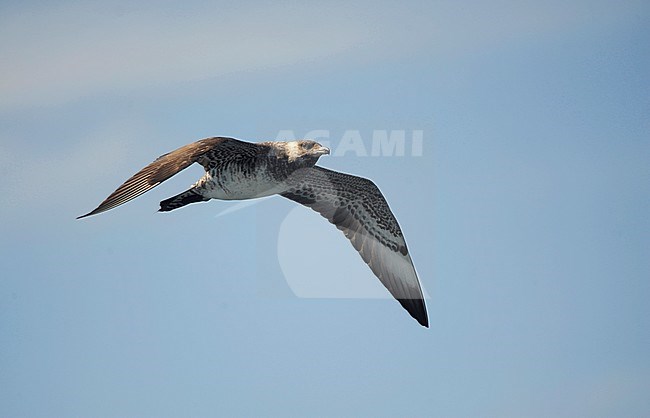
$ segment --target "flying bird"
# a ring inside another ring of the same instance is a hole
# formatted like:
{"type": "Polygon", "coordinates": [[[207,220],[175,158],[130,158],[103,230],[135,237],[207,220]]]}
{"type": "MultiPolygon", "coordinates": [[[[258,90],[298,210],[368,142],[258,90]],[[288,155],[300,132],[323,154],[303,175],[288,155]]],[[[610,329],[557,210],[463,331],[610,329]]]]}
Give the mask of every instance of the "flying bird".
{"type": "Polygon", "coordinates": [[[207,201],[211,199],[228,200],[252,199],[277,194],[315,210],[342,231],[374,273],[393,296],[421,325],[428,327],[428,318],[422,290],[402,232],[383,195],[374,183],[367,179],[326,169],[316,165],[319,158],[330,153],[329,149],[312,140],[252,143],[225,137],[213,137],[200,140],[163,155],[131,177],[111,194],[96,209],[78,218],[83,218],[115,208],[145,193],[194,163],[199,163],[205,170],[205,174],[186,191],[160,202],[160,212],[167,212],[192,203],[207,201]]]}

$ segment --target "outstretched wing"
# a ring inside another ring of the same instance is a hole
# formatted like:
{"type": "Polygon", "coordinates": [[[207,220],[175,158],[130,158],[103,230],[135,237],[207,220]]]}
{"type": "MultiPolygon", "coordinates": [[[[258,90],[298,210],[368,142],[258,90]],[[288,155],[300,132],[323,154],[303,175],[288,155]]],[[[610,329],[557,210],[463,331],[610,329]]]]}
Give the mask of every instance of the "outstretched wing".
{"type": "Polygon", "coordinates": [[[421,325],[428,327],[428,319],[422,290],[401,230],[385,199],[375,184],[370,180],[314,166],[315,167],[297,170],[288,180],[288,190],[281,195],[315,210],[341,230],[351,242],[363,259],[388,290],[399,302],[421,325]]]}
{"type": "Polygon", "coordinates": [[[195,162],[201,162],[203,156],[212,151],[217,151],[220,146],[233,142],[241,143],[242,142],[231,138],[214,137],[200,140],[163,155],[134,175],[112,193],[94,210],[77,218],[78,219],[103,212],[121,205],[145,193],[189,166],[195,162]]]}

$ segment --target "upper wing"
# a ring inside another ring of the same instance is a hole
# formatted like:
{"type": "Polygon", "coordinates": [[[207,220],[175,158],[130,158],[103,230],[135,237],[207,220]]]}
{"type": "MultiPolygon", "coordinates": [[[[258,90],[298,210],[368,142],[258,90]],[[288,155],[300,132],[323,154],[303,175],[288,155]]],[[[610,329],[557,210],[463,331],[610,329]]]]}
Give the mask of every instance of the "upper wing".
{"type": "Polygon", "coordinates": [[[321,214],[343,232],[383,284],[400,303],[421,325],[428,327],[428,319],[421,287],[400,228],[385,199],[375,184],[370,180],[313,166],[315,167],[297,170],[289,179],[287,191],[281,195],[311,208],[321,214]]]}
{"type": "Polygon", "coordinates": [[[200,162],[202,156],[213,150],[217,150],[220,145],[231,142],[242,142],[231,138],[214,137],[200,140],[163,155],[134,175],[112,193],[94,210],[77,218],[78,219],[103,212],[125,203],[145,193],[189,166],[195,162],[200,162]]]}

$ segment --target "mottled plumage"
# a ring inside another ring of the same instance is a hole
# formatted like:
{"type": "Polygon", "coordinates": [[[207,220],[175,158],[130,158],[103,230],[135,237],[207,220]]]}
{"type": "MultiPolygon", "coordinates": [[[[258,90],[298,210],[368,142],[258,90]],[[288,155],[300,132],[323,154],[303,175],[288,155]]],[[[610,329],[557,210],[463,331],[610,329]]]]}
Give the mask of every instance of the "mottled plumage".
{"type": "Polygon", "coordinates": [[[161,202],[160,211],[170,211],[188,204],[212,199],[229,200],[242,200],[278,194],[315,210],[344,232],[363,259],[388,290],[419,323],[428,327],[428,320],[422,291],[400,227],[382,194],[372,181],[315,166],[320,156],[330,153],[328,149],[313,141],[270,142],[250,143],[230,138],[216,137],[201,140],[184,146],[160,157],[130,178],[96,208],[81,218],[100,213],[125,203],[146,192],[196,162],[202,165],[207,172],[190,189],[161,202]]]}

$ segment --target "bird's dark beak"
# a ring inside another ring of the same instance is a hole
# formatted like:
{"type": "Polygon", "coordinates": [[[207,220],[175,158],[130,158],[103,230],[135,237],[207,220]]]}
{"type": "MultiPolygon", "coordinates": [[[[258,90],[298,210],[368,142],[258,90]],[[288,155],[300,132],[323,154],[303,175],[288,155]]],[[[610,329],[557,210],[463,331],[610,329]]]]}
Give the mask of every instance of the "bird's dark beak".
{"type": "Polygon", "coordinates": [[[330,153],[330,149],[319,145],[319,146],[320,147],[315,150],[318,155],[329,155],[330,153]]]}

